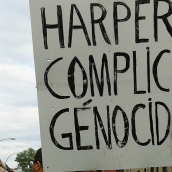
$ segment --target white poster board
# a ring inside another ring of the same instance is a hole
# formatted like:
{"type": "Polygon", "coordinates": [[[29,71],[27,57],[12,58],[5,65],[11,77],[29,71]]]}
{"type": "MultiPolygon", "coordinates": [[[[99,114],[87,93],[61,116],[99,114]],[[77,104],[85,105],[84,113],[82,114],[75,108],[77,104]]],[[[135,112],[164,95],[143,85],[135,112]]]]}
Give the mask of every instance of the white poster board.
{"type": "Polygon", "coordinates": [[[35,61],[39,109],[40,119],[41,137],[43,152],[44,167],[45,171],[62,171],[123,169],[149,167],[172,166],[172,147],[171,124],[172,100],[172,2],[168,0],[119,0],[121,1],[112,0],[30,0],[30,5],[35,61]]]}

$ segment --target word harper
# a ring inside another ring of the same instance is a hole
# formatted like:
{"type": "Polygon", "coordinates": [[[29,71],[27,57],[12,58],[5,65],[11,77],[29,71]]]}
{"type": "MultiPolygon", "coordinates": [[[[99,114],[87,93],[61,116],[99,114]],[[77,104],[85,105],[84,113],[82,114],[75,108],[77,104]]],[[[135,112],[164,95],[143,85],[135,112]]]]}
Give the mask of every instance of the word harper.
{"type": "MultiPolygon", "coordinates": [[[[85,20],[82,16],[82,12],[79,9],[76,4],[71,4],[70,15],[64,19],[63,13],[61,5],[57,5],[57,13],[53,14],[57,16],[57,23],[53,24],[47,24],[45,8],[43,7],[41,8],[42,30],[43,32],[44,48],[48,50],[48,34],[47,30],[52,29],[58,29],[58,32],[60,48],[65,48],[65,41],[64,37],[68,37],[68,48],[72,48],[73,31],[80,29],[83,33],[85,37],[85,40],[88,46],[96,46],[97,44],[96,33],[96,29],[98,25],[105,43],[112,45],[112,41],[106,28],[107,27],[111,26],[114,33],[114,41],[113,41],[116,45],[119,44],[119,26],[123,22],[127,22],[131,17],[131,10],[129,6],[125,3],[121,1],[117,2],[113,2],[112,6],[112,10],[111,10],[113,18],[112,22],[106,26],[105,26],[104,22],[106,18],[108,12],[105,7],[101,4],[97,3],[90,3],[90,9],[88,9],[88,16],[90,16],[90,22],[85,24],[85,20]],[[121,5],[127,13],[124,18],[118,18],[118,9],[121,5]],[[64,30],[63,25],[64,20],[68,20],[69,18],[69,22],[68,35],[64,35],[64,30]],[[95,18],[95,11],[98,7],[101,11],[100,17],[95,18]],[[76,17],[80,21],[80,25],[73,24],[76,17]],[[91,33],[89,33],[87,28],[89,23],[91,25],[91,33]],[[92,37],[92,42],[91,40],[92,37]]],[[[169,35],[172,37],[172,27],[169,22],[168,18],[172,15],[172,4],[170,0],[153,0],[152,14],[153,15],[149,17],[153,19],[152,20],[151,26],[145,26],[154,28],[154,41],[158,42],[158,21],[161,20],[165,27],[169,35]],[[164,2],[168,5],[168,9],[166,13],[159,15],[157,10],[161,8],[160,2],[164,2]]],[[[140,10],[144,4],[150,5],[150,0],[135,0],[135,18],[133,19],[135,23],[135,28],[132,32],[135,36],[135,43],[149,42],[149,38],[140,38],[141,32],[140,22],[144,22],[142,21],[147,19],[144,15],[140,15],[140,10]]],[[[76,40],[81,38],[77,37],[76,40]]],[[[129,30],[127,28],[126,32],[129,30]]]]}

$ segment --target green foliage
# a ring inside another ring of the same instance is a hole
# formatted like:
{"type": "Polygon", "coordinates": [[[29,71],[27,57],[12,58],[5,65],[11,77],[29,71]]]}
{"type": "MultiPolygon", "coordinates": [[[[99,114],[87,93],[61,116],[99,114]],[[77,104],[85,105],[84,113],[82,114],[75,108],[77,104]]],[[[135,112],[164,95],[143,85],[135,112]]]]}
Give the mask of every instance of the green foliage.
{"type": "Polygon", "coordinates": [[[29,161],[32,160],[35,154],[35,150],[32,148],[28,148],[28,150],[24,150],[24,151],[19,153],[18,155],[17,153],[17,156],[15,160],[15,162],[16,160],[18,164],[21,168],[22,166],[22,171],[27,172],[31,172],[31,170],[28,164],[29,161]]]}

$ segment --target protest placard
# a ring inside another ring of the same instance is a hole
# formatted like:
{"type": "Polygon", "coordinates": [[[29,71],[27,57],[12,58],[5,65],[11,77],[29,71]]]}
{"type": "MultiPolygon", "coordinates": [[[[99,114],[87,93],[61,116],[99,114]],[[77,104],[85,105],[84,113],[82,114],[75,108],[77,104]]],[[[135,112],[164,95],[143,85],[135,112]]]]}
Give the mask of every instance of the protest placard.
{"type": "Polygon", "coordinates": [[[37,85],[41,135],[43,151],[44,167],[45,171],[68,171],[122,169],[152,167],[172,166],[172,140],[171,125],[172,95],[171,91],[172,87],[172,2],[168,0],[90,0],[30,0],[30,6],[37,85]]]}

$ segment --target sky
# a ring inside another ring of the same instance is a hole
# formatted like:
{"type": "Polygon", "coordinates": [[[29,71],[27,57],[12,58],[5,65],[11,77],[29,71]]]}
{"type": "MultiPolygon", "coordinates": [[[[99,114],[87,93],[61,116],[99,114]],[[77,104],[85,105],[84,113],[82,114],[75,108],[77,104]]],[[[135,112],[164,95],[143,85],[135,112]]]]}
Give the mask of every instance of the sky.
{"type": "Polygon", "coordinates": [[[7,164],[10,168],[14,168],[18,165],[14,160],[16,157],[16,153],[18,153],[29,148],[38,149],[41,145],[40,136],[39,119],[37,101],[37,95],[35,73],[32,40],[31,27],[29,5],[29,0],[0,0],[0,141],[0,151],[0,159],[5,162],[7,160],[7,164]],[[14,138],[17,140],[2,140],[7,138],[14,138]]]}

